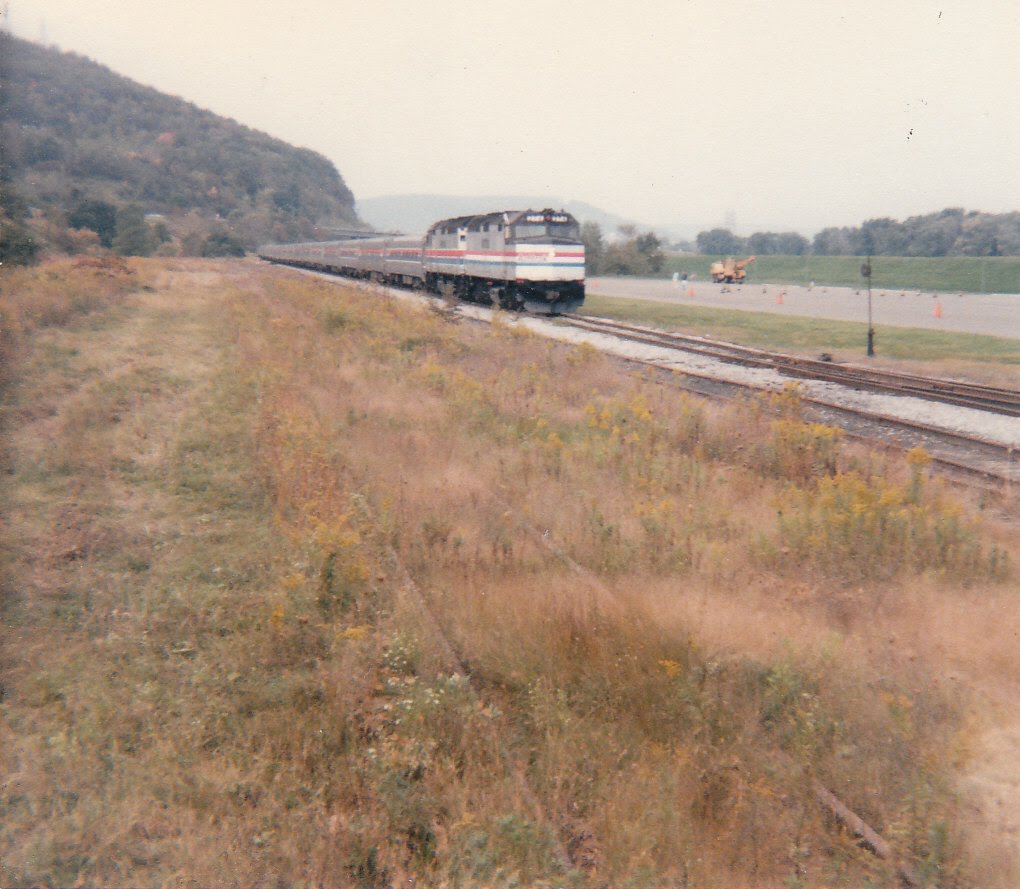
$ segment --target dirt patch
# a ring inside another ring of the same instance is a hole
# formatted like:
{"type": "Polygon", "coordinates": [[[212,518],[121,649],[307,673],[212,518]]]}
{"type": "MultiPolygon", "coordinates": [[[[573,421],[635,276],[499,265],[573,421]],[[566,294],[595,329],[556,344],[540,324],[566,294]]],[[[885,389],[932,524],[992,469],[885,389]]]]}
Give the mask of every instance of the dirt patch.
{"type": "Polygon", "coordinates": [[[965,807],[963,821],[967,828],[968,842],[977,863],[982,886],[1007,888],[1020,885],[1020,721],[1009,716],[1005,723],[988,728],[976,739],[972,760],[961,776],[960,785],[965,807]]]}

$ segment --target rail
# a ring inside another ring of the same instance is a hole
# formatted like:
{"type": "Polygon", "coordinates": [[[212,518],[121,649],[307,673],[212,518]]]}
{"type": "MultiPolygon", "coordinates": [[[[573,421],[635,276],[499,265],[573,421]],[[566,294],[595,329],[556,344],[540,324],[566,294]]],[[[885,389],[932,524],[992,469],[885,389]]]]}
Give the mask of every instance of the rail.
{"type": "Polygon", "coordinates": [[[832,382],[853,388],[914,397],[1011,416],[1020,417],[1020,391],[944,379],[792,356],[699,337],[663,331],[605,319],[571,315],[561,317],[562,322],[576,327],[623,337],[633,341],[679,349],[729,363],[771,369],[788,376],[832,382]]]}

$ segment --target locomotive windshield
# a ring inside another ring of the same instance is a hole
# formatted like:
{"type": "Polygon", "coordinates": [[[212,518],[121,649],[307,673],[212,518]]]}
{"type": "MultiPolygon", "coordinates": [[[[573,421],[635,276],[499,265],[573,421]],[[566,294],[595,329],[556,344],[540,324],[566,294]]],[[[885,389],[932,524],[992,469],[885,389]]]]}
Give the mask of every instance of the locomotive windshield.
{"type": "Polygon", "coordinates": [[[579,240],[580,234],[577,222],[570,216],[566,214],[550,214],[530,214],[523,217],[513,227],[513,236],[517,241],[551,237],[564,240],[579,240]]]}

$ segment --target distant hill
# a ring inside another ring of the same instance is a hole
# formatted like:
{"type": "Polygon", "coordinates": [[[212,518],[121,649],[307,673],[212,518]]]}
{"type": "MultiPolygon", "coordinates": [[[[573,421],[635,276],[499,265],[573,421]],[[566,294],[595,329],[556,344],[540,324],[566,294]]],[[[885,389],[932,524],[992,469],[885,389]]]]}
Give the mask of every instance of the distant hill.
{"type": "Polygon", "coordinates": [[[360,199],[357,204],[358,214],[378,230],[392,230],[414,233],[424,232],[432,223],[440,219],[506,209],[545,208],[564,209],[583,222],[595,222],[608,234],[612,234],[620,225],[633,224],[642,229],[654,228],[605,211],[584,202],[546,196],[524,195],[497,195],[463,196],[432,194],[407,194],[360,199]]]}
{"type": "Polygon", "coordinates": [[[36,45],[4,33],[0,35],[0,153],[0,180],[19,193],[30,206],[68,215],[84,202],[103,202],[114,206],[137,205],[144,213],[164,216],[171,234],[184,236],[189,229],[224,231],[250,249],[262,240],[316,237],[319,227],[357,225],[353,195],[332,163],[320,154],[291,145],[121,76],[82,56],[36,45]]]}

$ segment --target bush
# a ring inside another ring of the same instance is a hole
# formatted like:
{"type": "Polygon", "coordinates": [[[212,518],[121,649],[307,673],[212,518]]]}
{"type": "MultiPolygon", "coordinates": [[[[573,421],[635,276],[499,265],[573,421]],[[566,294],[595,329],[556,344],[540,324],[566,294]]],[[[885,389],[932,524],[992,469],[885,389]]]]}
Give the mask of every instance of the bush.
{"type": "Polygon", "coordinates": [[[35,263],[39,251],[39,247],[30,231],[24,226],[18,223],[6,222],[0,224],[0,263],[12,265],[29,265],[35,263]]]}
{"type": "Polygon", "coordinates": [[[219,231],[209,234],[205,239],[201,248],[201,256],[206,257],[222,257],[226,256],[241,257],[245,256],[245,250],[242,244],[225,232],[219,231]]]}
{"type": "Polygon", "coordinates": [[[108,248],[112,247],[117,230],[117,210],[113,205],[103,201],[85,200],[78,203],[68,216],[67,221],[70,228],[91,230],[97,234],[102,246],[108,248]]]}
{"type": "Polygon", "coordinates": [[[154,251],[154,238],[150,228],[145,221],[143,210],[138,205],[130,205],[117,210],[117,226],[116,235],[113,241],[113,249],[118,253],[124,256],[148,256],[154,251]]]}
{"type": "Polygon", "coordinates": [[[921,476],[921,464],[915,455],[912,460],[912,480],[906,485],[897,485],[877,477],[868,479],[848,472],[818,479],[812,489],[792,491],[784,500],[778,529],[785,561],[799,571],[807,566],[846,583],[888,580],[906,571],[932,571],[964,583],[1000,578],[1007,572],[1006,555],[995,546],[983,547],[975,524],[965,518],[955,503],[925,490],[921,476]]]}

